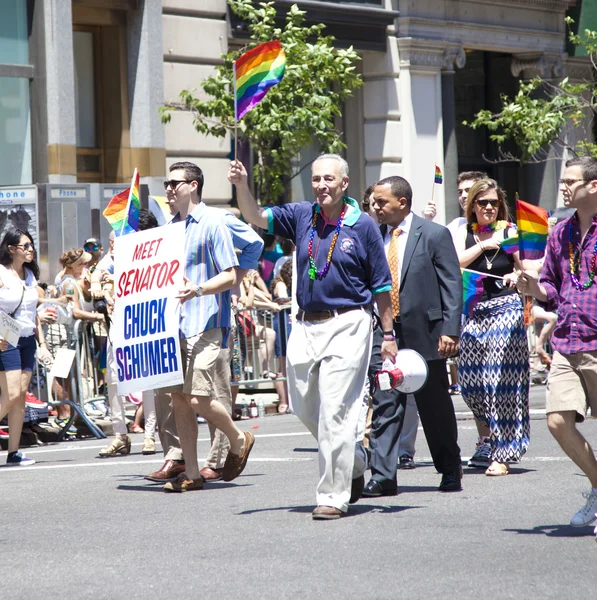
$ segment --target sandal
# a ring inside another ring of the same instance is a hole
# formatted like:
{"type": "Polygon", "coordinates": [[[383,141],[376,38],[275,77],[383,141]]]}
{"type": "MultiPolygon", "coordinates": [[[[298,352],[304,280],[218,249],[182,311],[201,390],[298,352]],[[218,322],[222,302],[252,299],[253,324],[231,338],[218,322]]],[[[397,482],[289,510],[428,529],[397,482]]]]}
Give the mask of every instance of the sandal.
{"type": "Polygon", "coordinates": [[[144,433],[144,429],[138,425],[134,424],[133,424],[130,429],[131,429],[131,433],[144,433]]]}
{"type": "Polygon", "coordinates": [[[264,379],[270,379],[275,380],[282,376],[282,374],[281,373],[277,373],[270,371],[267,371],[263,372],[262,377],[264,379]]]}
{"type": "Polygon", "coordinates": [[[510,474],[510,468],[508,463],[504,463],[495,461],[493,461],[485,472],[486,476],[504,476],[510,474]]]}

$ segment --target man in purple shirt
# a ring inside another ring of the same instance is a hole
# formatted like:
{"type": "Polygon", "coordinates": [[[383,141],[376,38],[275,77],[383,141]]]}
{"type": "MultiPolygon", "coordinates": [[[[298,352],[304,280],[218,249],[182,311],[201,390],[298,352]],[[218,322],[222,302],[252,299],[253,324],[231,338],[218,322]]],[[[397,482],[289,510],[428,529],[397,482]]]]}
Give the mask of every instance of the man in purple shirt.
{"type": "Polygon", "coordinates": [[[593,416],[597,416],[597,284],[595,280],[597,249],[597,158],[581,157],[568,161],[560,184],[565,206],[576,209],[576,213],[555,226],[549,238],[540,280],[536,272],[526,270],[519,280],[519,289],[545,303],[549,311],[557,309],[558,318],[551,342],[554,352],[553,360],[548,379],[546,408],[548,428],[564,451],[589,478],[593,489],[583,493],[587,503],[571,518],[571,525],[579,527],[591,524],[597,519],[597,461],[592,449],[575,424],[583,421],[590,406],[593,416]]]}

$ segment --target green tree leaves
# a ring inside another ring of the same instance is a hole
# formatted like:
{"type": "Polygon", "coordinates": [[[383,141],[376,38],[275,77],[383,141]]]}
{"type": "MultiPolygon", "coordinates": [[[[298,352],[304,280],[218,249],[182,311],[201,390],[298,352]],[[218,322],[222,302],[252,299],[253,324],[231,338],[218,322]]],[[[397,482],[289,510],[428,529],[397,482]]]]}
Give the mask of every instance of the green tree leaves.
{"type": "Polygon", "coordinates": [[[193,112],[195,129],[201,134],[222,137],[235,129],[232,64],[242,53],[259,44],[274,39],[281,39],[287,59],[285,75],[281,83],[271,88],[265,98],[238,123],[239,136],[249,141],[257,156],[255,171],[259,196],[263,203],[275,203],[283,196],[285,186],[292,176],[291,167],[293,160],[303,148],[316,141],[324,152],[338,152],[344,148],[340,132],[335,129],[335,118],[341,115],[342,104],[362,82],[360,75],[355,72],[355,63],[359,58],[353,48],[335,50],[333,37],[323,35],[324,24],[305,25],[305,12],[296,5],[290,6],[282,28],[276,21],[276,11],[272,2],[255,3],[250,0],[228,0],[230,7],[248,26],[251,42],[241,51],[234,51],[222,56],[224,63],[216,68],[216,73],[202,82],[200,86],[209,99],[200,101],[195,90],[183,90],[180,94],[180,103],[162,107],[160,111],[163,123],[168,123],[172,110],[184,110],[193,112]]]}
{"type": "MultiPolygon", "coordinates": [[[[570,83],[567,77],[556,85],[540,78],[535,78],[530,81],[520,83],[518,92],[514,98],[501,96],[501,109],[497,114],[487,110],[479,111],[472,122],[463,122],[475,130],[485,126],[491,133],[489,137],[499,145],[509,140],[515,142],[520,154],[515,158],[522,163],[540,161],[546,156],[550,145],[554,143],[579,155],[587,154],[597,157],[597,147],[593,142],[583,141],[573,146],[568,141],[566,132],[570,127],[577,128],[583,126],[588,116],[595,113],[596,103],[596,91],[594,82],[570,83]]],[[[590,56],[595,69],[594,57],[597,50],[597,32],[586,30],[582,36],[570,33],[570,40],[576,45],[583,45],[590,56]]],[[[569,18],[565,21],[570,25],[573,21],[569,18]]]]}

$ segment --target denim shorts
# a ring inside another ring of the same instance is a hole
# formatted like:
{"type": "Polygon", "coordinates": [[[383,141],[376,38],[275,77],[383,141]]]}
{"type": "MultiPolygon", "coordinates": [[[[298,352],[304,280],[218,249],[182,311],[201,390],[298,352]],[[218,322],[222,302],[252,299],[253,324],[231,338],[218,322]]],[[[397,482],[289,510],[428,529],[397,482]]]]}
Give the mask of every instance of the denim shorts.
{"type": "Polygon", "coordinates": [[[34,371],[35,359],[37,347],[35,335],[25,337],[20,337],[16,348],[10,344],[5,352],[0,351],[0,371],[13,371],[17,370],[24,371],[34,371]]]}

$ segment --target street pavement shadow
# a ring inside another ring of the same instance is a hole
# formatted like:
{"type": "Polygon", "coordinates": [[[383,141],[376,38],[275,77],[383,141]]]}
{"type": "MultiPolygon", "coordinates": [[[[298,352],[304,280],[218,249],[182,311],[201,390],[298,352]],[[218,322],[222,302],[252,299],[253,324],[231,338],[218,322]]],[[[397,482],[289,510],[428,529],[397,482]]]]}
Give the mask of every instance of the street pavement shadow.
{"type": "Polygon", "coordinates": [[[26,467],[13,467],[12,465],[0,464],[0,469],[31,468],[35,469],[35,466],[50,465],[65,463],[71,463],[75,462],[75,459],[40,459],[36,458],[34,464],[26,467]]]}
{"type": "Polygon", "coordinates": [[[401,484],[398,485],[398,489],[400,494],[408,493],[423,492],[438,492],[438,486],[409,486],[401,484]]]}
{"type": "Polygon", "coordinates": [[[550,537],[572,538],[581,537],[585,537],[590,535],[594,535],[594,526],[592,525],[584,527],[573,527],[568,524],[559,524],[555,525],[540,525],[536,526],[531,529],[504,529],[505,532],[512,532],[520,534],[543,535],[550,537]]]}
{"type": "MultiPolygon", "coordinates": [[[[144,484],[140,485],[129,485],[121,484],[117,486],[117,490],[127,491],[158,492],[165,493],[163,489],[163,483],[153,482],[148,481],[144,484]]],[[[218,489],[231,488],[248,487],[252,484],[241,484],[219,482],[212,484],[206,484],[204,488],[200,492],[208,492],[218,489]]]]}
{"type": "MultiPolygon", "coordinates": [[[[485,476],[485,469],[483,468],[465,467],[463,471],[465,478],[474,475],[481,475],[485,476]]],[[[532,473],[536,472],[536,469],[529,469],[525,468],[511,467],[510,474],[504,477],[509,477],[513,475],[522,475],[526,473],[532,473]]],[[[487,476],[488,479],[498,479],[501,477],[491,477],[487,476]]]]}
{"type": "Polygon", "coordinates": [[[310,452],[317,453],[319,449],[315,448],[295,448],[294,447],[293,452],[310,452]]]}
{"type": "MultiPolygon", "coordinates": [[[[372,512],[384,514],[398,513],[410,509],[424,508],[420,506],[384,506],[363,504],[359,503],[350,506],[347,514],[343,518],[352,517],[372,512]]],[[[316,506],[313,505],[305,505],[301,506],[296,506],[276,507],[248,510],[236,514],[240,515],[249,515],[266,512],[275,511],[286,511],[292,513],[311,514],[316,506]]]]}

